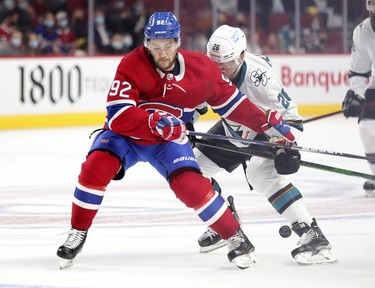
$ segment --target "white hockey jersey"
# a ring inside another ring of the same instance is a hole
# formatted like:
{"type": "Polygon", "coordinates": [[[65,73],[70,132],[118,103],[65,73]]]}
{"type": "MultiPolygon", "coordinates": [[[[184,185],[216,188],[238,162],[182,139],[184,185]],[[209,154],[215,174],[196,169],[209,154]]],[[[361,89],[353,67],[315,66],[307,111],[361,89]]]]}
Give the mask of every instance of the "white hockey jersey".
{"type": "Polygon", "coordinates": [[[350,70],[353,75],[354,72],[354,76],[350,77],[350,89],[360,96],[364,97],[364,92],[367,88],[368,78],[361,76],[356,76],[356,74],[366,75],[371,73],[369,85],[370,88],[375,88],[375,80],[374,82],[375,74],[375,33],[371,25],[370,18],[368,18],[363,21],[354,29],[353,34],[353,45],[351,53],[351,57],[350,70]]]}
{"type": "MultiPolygon", "coordinates": [[[[266,111],[270,109],[276,110],[280,112],[284,120],[297,123],[301,122],[302,118],[299,114],[297,106],[288,94],[288,92],[277,73],[273,68],[269,58],[266,56],[249,53],[246,52],[245,59],[240,72],[239,78],[236,84],[237,88],[262,110],[266,111]]],[[[245,139],[253,139],[258,133],[240,125],[229,121],[225,121],[231,126],[229,127],[224,126],[227,135],[235,136],[232,133],[235,132],[245,139]]],[[[292,127],[292,131],[297,140],[301,135],[301,131],[292,127]]],[[[231,142],[237,146],[242,146],[237,143],[231,142]]]]}

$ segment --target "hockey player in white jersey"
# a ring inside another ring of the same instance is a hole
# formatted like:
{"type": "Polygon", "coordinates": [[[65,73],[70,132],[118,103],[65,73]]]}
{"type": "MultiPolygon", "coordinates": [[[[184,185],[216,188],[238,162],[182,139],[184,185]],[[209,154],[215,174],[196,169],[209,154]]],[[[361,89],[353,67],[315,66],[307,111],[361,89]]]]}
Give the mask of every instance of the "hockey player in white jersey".
{"type": "MultiPolygon", "coordinates": [[[[203,173],[207,176],[212,176],[224,170],[231,172],[239,166],[243,166],[250,189],[254,189],[265,197],[279,214],[289,223],[292,229],[300,238],[297,247],[291,253],[292,257],[300,264],[310,264],[332,262],[338,261],[332,252],[331,246],[314,219],[309,213],[299,190],[282,175],[295,173],[299,168],[300,155],[297,150],[281,149],[274,151],[275,160],[258,157],[243,155],[201,145],[197,143],[195,148],[196,156],[203,173]]],[[[296,105],[289,96],[279,77],[273,69],[268,57],[253,54],[246,52],[246,37],[241,29],[222,24],[211,36],[207,45],[207,55],[222,69],[222,74],[231,80],[241,92],[248,96],[252,102],[265,111],[272,110],[279,111],[292,128],[295,139],[299,139],[303,130],[303,122],[296,105]]],[[[208,133],[268,141],[265,137],[238,124],[222,119],[211,128],[208,133]]],[[[227,244],[209,227],[198,239],[201,253],[208,253],[227,244]]],[[[214,144],[209,138],[202,137],[203,141],[214,144]]],[[[242,146],[240,142],[234,142],[229,145],[242,146]]],[[[284,143],[279,139],[271,139],[274,141],[284,143]]]]}
{"type": "MultiPolygon", "coordinates": [[[[343,114],[347,117],[359,117],[358,122],[359,132],[365,153],[367,157],[375,158],[375,67],[375,0],[370,1],[366,0],[366,7],[369,12],[370,17],[367,18],[354,29],[353,36],[353,45],[351,53],[351,57],[349,77],[350,88],[345,97],[342,106],[343,114]]],[[[365,192],[365,197],[375,197],[375,181],[368,180],[364,183],[363,188],[365,192]]],[[[369,165],[372,172],[375,176],[375,161],[369,161],[369,165]]]]}

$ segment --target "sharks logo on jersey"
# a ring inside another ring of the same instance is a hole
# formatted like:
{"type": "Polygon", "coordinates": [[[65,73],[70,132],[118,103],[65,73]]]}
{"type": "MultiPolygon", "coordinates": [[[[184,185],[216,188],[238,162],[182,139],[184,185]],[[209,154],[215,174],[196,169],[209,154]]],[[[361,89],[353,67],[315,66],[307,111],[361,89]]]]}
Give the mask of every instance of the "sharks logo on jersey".
{"type": "Polygon", "coordinates": [[[269,78],[268,76],[267,78],[267,71],[261,71],[258,67],[258,69],[253,71],[250,76],[251,81],[253,82],[256,87],[257,87],[261,84],[264,86],[266,86],[268,82],[269,78]]]}

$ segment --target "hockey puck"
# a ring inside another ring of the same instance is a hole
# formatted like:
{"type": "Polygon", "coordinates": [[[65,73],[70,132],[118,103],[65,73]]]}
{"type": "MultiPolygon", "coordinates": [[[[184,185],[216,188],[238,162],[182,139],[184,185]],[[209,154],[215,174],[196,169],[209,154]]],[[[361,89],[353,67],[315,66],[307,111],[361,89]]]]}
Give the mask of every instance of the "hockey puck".
{"type": "Polygon", "coordinates": [[[285,225],[284,224],[281,228],[280,226],[279,232],[280,236],[284,238],[289,238],[287,237],[291,236],[292,232],[289,226],[285,225]]]}

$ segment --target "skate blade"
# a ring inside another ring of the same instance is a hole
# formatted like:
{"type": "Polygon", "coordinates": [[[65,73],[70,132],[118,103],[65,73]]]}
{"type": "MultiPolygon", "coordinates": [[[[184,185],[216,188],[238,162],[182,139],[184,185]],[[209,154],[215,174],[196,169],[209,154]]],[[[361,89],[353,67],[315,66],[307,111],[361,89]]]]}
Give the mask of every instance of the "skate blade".
{"type": "Polygon", "coordinates": [[[71,258],[71,260],[60,258],[59,258],[60,260],[59,261],[60,269],[65,269],[71,267],[73,265],[73,261],[71,258]]]}
{"type": "Polygon", "coordinates": [[[307,252],[301,253],[295,256],[295,258],[294,258],[298,264],[305,265],[323,264],[330,263],[336,263],[338,260],[336,256],[331,253],[333,252],[329,249],[324,249],[315,254],[311,252],[307,252]]]}
{"type": "Polygon", "coordinates": [[[204,254],[207,253],[208,253],[223,247],[226,246],[227,243],[226,240],[221,240],[215,244],[205,247],[200,247],[200,248],[199,252],[204,254]]]}
{"type": "Polygon", "coordinates": [[[233,259],[232,262],[233,263],[239,268],[241,269],[245,269],[255,265],[258,261],[257,257],[256,257],[254,252],[249,252],[251,253],[241,255],[233,259]]]}

